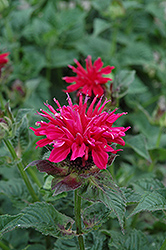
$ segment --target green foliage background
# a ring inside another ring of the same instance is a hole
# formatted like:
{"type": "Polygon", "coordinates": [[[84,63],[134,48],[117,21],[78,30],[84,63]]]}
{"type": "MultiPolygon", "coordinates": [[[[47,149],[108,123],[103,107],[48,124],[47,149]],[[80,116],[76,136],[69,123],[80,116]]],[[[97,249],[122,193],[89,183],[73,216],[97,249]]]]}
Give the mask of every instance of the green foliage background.
{"type": "MultiPolygon", "coordinates": [[[[166,1],[156,0],[138,0],[134,1],[126,0],[89,0],[85,1],[77,0],[70,1],[52,0],[0,0],[0,53],[9,52],[10,61],[3,75],[0,90],[6,103],[10,100],[10,105],[15,118],[15,123],[10,132],[13,144],[17,152],[21,155],[24,165],[32,161],[43,157],[44,151],[35,150],[36,139],[28,128],[30,122],[31,127],[38,118],[33,115],[35,111],[43,107],[43,102],[48,100],[51,105],[53,97],[57,98],[63,105],[66,101],[66,95],[62,90],[67,86],[61,77],[72,74],[66,65],[73,64],[74,57],[84,65],[86,56],[90,54],[95,61],[100,56],[105,65],[116,66],[112,74],[114,90],[113,96],[119,103],[119,110],[128,112],[127,116],[120,118],[117,123],[121,126],[132,126],[127,136],[125,149],[109,168],[114,180],[118,184],[126,199],[127,209],[124,222],[125,235],[123,235],[114,213],[103,212],[107,219],[99,213],[101,206],[97,207],[99,215],[105,222],[102,226],[99,220],[94,223],[99,230],[93,230],[86,237],[87,249],[113,249],[124,250],[165,249],[166,221],[165,215],[166,205],[165,195],[166,173],[166,73],[166,1]]],[[[3,217],[1,229],[8,231],[3,237],[0,243],[3,250],[3,244],[10,249],[26,249],[30,250],[41,249],[77,249],[77,244],[73,238],[66,240],[53,238],[56,234],[56,228],[43,229],[39,226],[34,226],[35,229],[19,229],[17,224],[8,225],[11,219],[23,221],[22,209],[26,211],[40,209],[36,206],[26,207],[32,200],[16,168],[16,162],[13,162],[10,155],[6,150],[3,144],[1,144],[0,153],[0,190],[1,194],[0,199],[1,204],[0,213],[4,216],[9,215],[17,217],[3,217]],[[45,236],[47,230],[53,231],[49,236],[45,236]],[[18,229],[10,232],[11,227],[18,229]]],[[[34,166],[32,169],[39,178],[39,183],[34,179],[30,171],[28,173],[39,196],[44,197],[43,210],[51,202],[50,209],[54,209],[73,218],[72,192],[62,194],[55,198],[50,195],[50,182],[46,175],[39,173],[34,166]]],[[[24,222],[22,228],[29,228],[24,222]]],[[[84,206],[88,205],[86,200],[84,206]]],[[[9,109],[9,119],[11,114],[9,109]]]]}

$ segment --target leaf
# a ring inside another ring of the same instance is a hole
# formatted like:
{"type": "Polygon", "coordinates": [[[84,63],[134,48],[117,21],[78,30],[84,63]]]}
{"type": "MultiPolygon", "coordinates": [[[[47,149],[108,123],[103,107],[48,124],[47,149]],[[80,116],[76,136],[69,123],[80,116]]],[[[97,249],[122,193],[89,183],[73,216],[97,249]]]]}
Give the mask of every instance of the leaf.
{"type": "Polygon", "coordinates": [[[65,192],[69,191],[74,190],[81,186],[82,182],[82,181],[78,175],[74,173],[72,173],[66,176],[60,177],[58,177],[56,176],[52,181],[52,185],[51,185],[53,190],[55,190],[53,195],[57,195],[63,192],[65,192]]]}
{"type": "Polygon", "coordinates": [[[83,221],[85,228],[83,229],[84,231],[88,230],[88,232],[90,228],[97,229],[102,225],[102,223],[106,222],[107,221],[109,217],[110,211],[103,203],[95,203],[85,209],[84,210],[82,216],[83,221]]]}
{"type": "Polygon", "coordinates": [[[96,36],[100,34],[102,32],[106,30],[111,27],[110,23],[104,20],[99,18],[95,18],[94,21],[94,28],[93,35],[96,36]]]}
{"type": "Polygon", "coordinates": [[[71,238],[73,239],[58,239],[55,244],[55,248],[54,246],[53,250],[78,250],[78,244],[75,238],[71,238]]]}
{"type": "Polygon", "coordinates": [[[24,117],[25,116],[30,112],[33,110],[31,109],[19,109],[16,116],[16,122],[20,122],[24,117]]]}
{"type": "Polygon", "coordinates": [[[85,249],[90,250],[103,250],[104,242],[106,240],[106,236],[104,234],[99,231],[93,231],[88,234],[87,235],[85,241],[85,245],[88,247],[85,249]]]}
{"type": "Polygon", "coordinates": [[[121,188],[121,190],[123,193],[126,199],[126,201],[127,205],[128,205],[139,202],[141,198],[141,194],[140,194],[134,190],[133,190],[130,188],[121,188]]]}
{"type": "Polygon", "coordinates": [[[22,119],[21,123],[17,129],[16,129],[14,138],[12,138],[12,143],[15,149],[16,147],[17,149],[17,150],[20,154],[20,151],[24,150],[28,147],[29,141],[29,127],[28,120],[26,116],[25,115],[22,119]]]}
{"type": "Polygon", "coordinates": [[[158,192],[156,191],[150,192],[146,191],[148,192],[145,192],[135,209],[132,212],[129,217],[131,217],[133,215],[143,211],[152,211],[165,210],[166,208],[166,198],[158,192]]]}
{"type": "Polygon", "coordinates": [[[72,63],[73,63],[73,59],[78,57],[78,55],[76,51],[74,50],[67,50],[59,48],[55,48],[57,49],[52,49],[51,53],[50,64],[50,65],[52,68],[57,67],[64,67],[69,64],[72,63]]]}
{"type": "Polygon", "coordinates": [[[25,208],[21,213],[16,216],[4,215],[0,216],[1,226],[1,231],[0,231],[2,235],[16,228],[33,228],[38,231],[46,235],[49,235],[54,237],[58,237],[60,236],[62,232],[70,235],[70,234],[74,233],[69,229],[68,231],[66,228],[68,224],[69,224],[73,225],[74,221],[69,217],[57,211],[53,206],[53,205],[43,202],[37,202],[25,208]]]}
{"type": "Polygon", "coordinates": [[[120,98],[124,97],[123,96],[127,94],[130,84],[134,81],[135,77],[135,70],[131,71],[125,70],[123,70],[119,72],[115,77],[115,79],[113,85],[113,96],[120,98]]]}
{"type": "Polygon", "coordinates": [[[142,134],[138,134],[140,135],[137,135],[126,138],[126,144],[130,147],[137,153],[144,158],[149,161],[151,161],[150,156],[148,152],[146,143],[145,138],[142,134]]]}
{"type": "Polygon", "coordinates": [[[94,59],[98,57],[102,57],[100,58],[105,59],[109,58],[110,54],[110,43],[105,39],[97,37],[92,36],[94,35],[89,36],[91,35],[87,36],[80,41],[77,42],[75,46],[79,51],[80,52],[85,56],[89,55],[88,54],[92,56],[92,59],[94,59]],[[104,47],[104,51],[103,49],[104,47]]]}
{"type": "Polygon", "coordinates": [[[9,181],[5,181],[1,180],[0,185],[0,193],[2,193],[8,196],[12,201],[16,207],[21,207],[21,208],[25,207],[27,203],[30,199],[29,193],[27,189],[23,180],[18,178],[15,178],[11,179],[7,180],[9,181]]]}
{"type": "Polygon", "coordinates": [[[156,191],[164,188],[164,186],[162,182],[157,179],[151,178],[144,178],[142,179],[141,179],[133,183],[130,184],[134,187],[134,188],[136,192],[142,195],[147,191],[152,192],[152,191],[156,191]]]}
{"type": "Polygon", "coordinates": [[[112,180],[110,174],[106,171],[102,171],[102,172],[97,175],[98,176],[93,177],[90,179],[91,181],[83,186],[79,189],[79,195],[88,200],[95,202],[99,201],[100,202],[101,202],[112,211],[115,213],[119,221],[119,223],[123,231],[123,220],[125,212],[126,201],[124,196],[123,195],[123,194],[118,187],[112,180]]]}
{"type": "Polygon", "coordinates": [[[166,238],[160,249],[158,250],[165,250],[166,248],[166,238]]]}
{"type": "Polygon", "coordinates": [[[109,245],[110,249],[125,250],[144,250],[151,249],[147,247],[149,246],[150,248],[149,242],[146,235],[144,234],[139,230],[133,229],[130,233],[123,236],[123,235],[115,231],[111,230],[110,233],[111,238],[109,242],[109,245]]]}

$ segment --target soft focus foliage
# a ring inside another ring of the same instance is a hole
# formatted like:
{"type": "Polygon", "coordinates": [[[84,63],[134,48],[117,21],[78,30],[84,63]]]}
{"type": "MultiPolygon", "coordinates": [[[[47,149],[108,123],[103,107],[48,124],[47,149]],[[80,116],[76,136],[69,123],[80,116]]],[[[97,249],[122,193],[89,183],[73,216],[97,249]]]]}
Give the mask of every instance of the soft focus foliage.
{"type": "MultiPolygon", "coordinates": [[[[44,250],[77,249],[77,241],[73,238],[75,230],[73,222],[73,192],[60,192],[56,196],[52,196],[55,191],[51,190],[51,184],[54,177],[38,171],[35,166],[29,167],[26,171],[41,202],[34,203],[16,167],[19,161],[25,165],[36,160],[43,160],[49,157],[49,152],[43,148],[35,149],[37,139],[28,128],[41,118],[34,116],[35,111],[40,109],[45,99],[50,101],[55,97],[62,105],[67,104],[65,90],[68,85],[62,78],[66,76],[75,78],[75,74],[68,68],[68,64],[78,67],[72,60],[76,59],[86,69],[85,59],[91,54],[93,64],[100,57],[106,68],[108,65],[115,66],[111,73],[105,76],[114,79],[105,85],[112,103],[107,104],[106,109],[114,110],[118,106],[118,113],[127,112],[128,116],[123,116],[115,122],[115,127],[132,127],[127,133],[123,152],[119,151],[115,161],[111,160],[107,168],[112,175],[113,181],[108,174],[104,180],[94,176],[86,181],[79,194],[84,198],[82,206],[82,215],[87,249],[106,250],[104,249],[124,250],[131,249],[142,250],[146,249],[163,250],[166,245],[166,219],[165,215],[166,205],[166,132],[166,20],[166,1],[162,0],[101,0],[74,1],[66,0],[2,0],[0,4],[0,54],[8,53],[9,62],[1,69],[0,88],[1,101],[0,106],[0,138],[10,138],[19,159],[14,161],[3,143],[0,144],[0,214],[0,229],[3,236],[0,240],[0,248],[5,249],[32,250],[39,249],[44,250]],[[124,236],[120,230],[124,230],[124,236]]],[[[60,177],[52,182],[56,185],[61,182],[60,177]]]]}

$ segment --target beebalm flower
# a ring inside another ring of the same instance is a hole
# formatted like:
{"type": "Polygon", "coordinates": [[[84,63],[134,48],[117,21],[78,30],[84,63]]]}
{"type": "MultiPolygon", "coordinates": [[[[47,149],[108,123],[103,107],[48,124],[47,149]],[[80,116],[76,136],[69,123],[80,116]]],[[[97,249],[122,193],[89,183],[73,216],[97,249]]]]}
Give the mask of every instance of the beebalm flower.
{"type": "Polygon", "coordinates": [[[45,102],[45,104],[49,110],[48,112],[41,109],[38,113],[45,118],[48,119],[48,122],[43,121],[39,121],[35,124],[40,128],[31,128],[36,136],[42,136],[46,137],[37,142],[37,147],[43,147],[50,144],[52,147],[51,153],[48,159],[51,162],[57,163],[65,160],[70,166],[74,166],[75,168],[88,169],[95,164],[100,169],[106,169],[109,156],[108,155],[109,152],[115,154],[121,149],[115,150],[112,146],[113,142],[124,146],[125,142],[122,138],[129,127],[125,128],[112,126],[114,122],[125,113],[121,113],[115,114],[116,108],[114,111],[107,113],[104,109],[107,102],[106,99],[102,105],[102,98],[96,103],[97,97],[94,98],[87,110],[87,103],[88,97],[86,96],[83,102],[83,97],[80,93],[79,100],[79,104],[73,104],[68,94],[68,106],[61,107],[58,101],[55,98],[54,100],[58,107],[57,112],[52,106],[45,102]],[[94,108],[95,102],[96,106],[94,108]]]}
{"type": "Polygon", "coordinates": [[[5,54],[0,54],[0,73],[1,71],[1,70],[8,61],[7,55],[8,57],[9,53],[3,53],[5,54]]]}
{"type": "Polygon", "coordinates": [[[88,94],[91,98],[92,95],[100,97],[104,94],[104,86],[107,82],[112,80],[113,79],[103,76],[111,73],[112,69],[114,69],[114,66],[107,66],[103,68],[103,63],[100,57],[92,65],[92,60],[90,55],[85,59],[86,63],[86,69],[83,68],[79,62],[75,59],[74,62],[76,63],[77,67],[76,69],[74,66],[68,65],[68,67],[72,69],[77,75],[72,77],[63,77],[63,78],[67,83],[71,83],[76,82],[66,88],[68,89],[64,91],[69,93],[77,90],[82,93],[86,95],[88,94]]]}

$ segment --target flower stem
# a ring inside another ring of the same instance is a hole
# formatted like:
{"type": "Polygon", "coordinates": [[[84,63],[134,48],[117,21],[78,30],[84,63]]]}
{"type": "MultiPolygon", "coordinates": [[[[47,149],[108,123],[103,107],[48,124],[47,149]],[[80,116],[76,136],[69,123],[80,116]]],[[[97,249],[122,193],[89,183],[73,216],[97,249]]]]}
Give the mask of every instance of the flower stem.
{"type": "Polygon", "coordinates": [[[35,201],[39,201],[39,199],[36,194],[31,184],[25,171],[24,170],[23,163],[22,165],[21,159],[18,158],[16,153],[10,141],[11,140],[5,139],[3,139],[3,140],[5,144],[12,156],[13,160],[18,161],[17,164],[17,166],[22,177],[34,201],[35,203],[35,201]]]}
{"type": "Polygon", "coordinates": [[[6,250],[10,250],[11,249],[7,246],[1,241],[0,242],[0,249],[6,250]]]}
{"type": "Polygon", "coordinates": [[[81,224],[81,197],[78,195],[77,190],[77,188],[74,192],[74,202],[75,216],[76,230],[78,237],[78,239],[80,250],[85,250],[84,241],[82,233],[81,224]]]}

